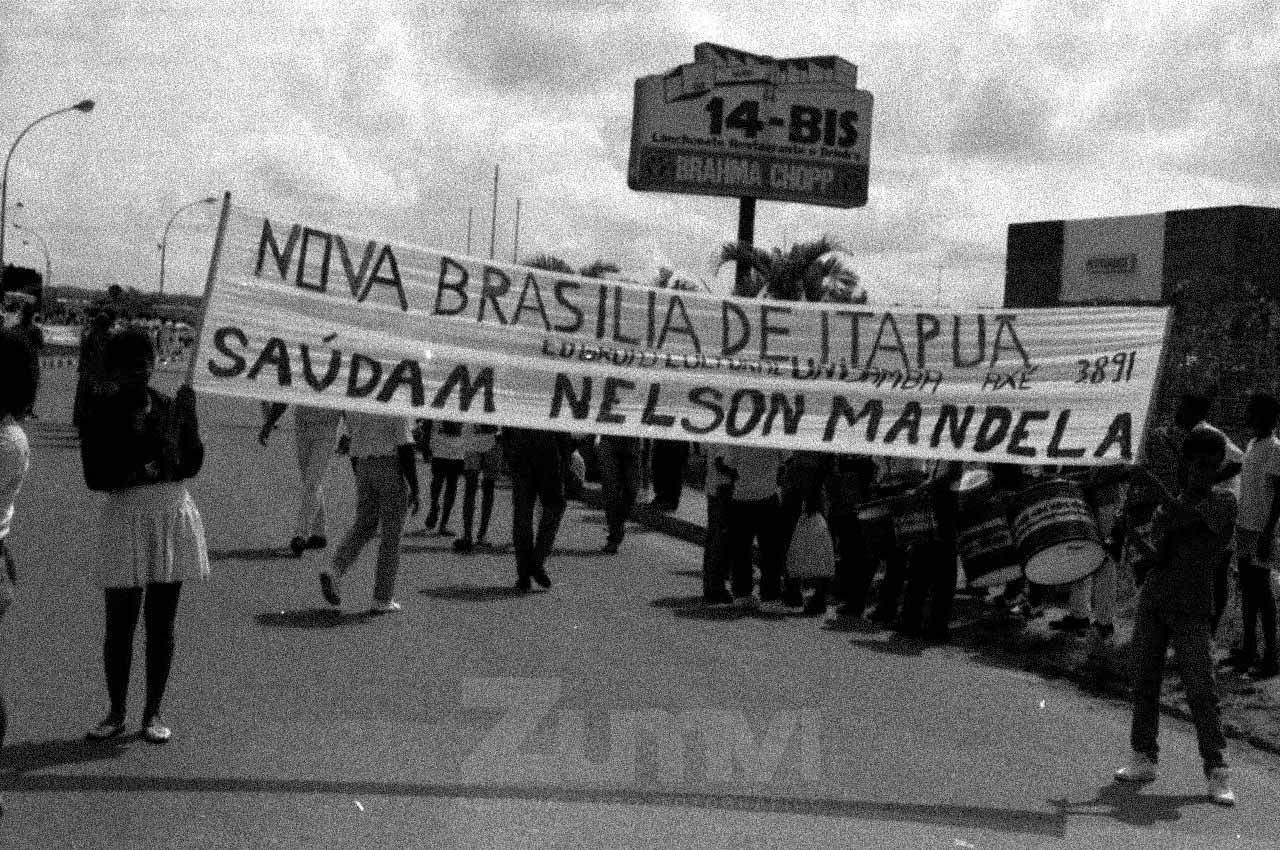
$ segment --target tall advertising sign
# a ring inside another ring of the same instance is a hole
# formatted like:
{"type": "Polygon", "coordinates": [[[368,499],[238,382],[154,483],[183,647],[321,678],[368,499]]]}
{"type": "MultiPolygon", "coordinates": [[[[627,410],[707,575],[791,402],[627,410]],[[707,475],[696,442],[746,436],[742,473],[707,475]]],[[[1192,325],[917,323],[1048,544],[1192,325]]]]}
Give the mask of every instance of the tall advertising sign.
{"type": "Polygon", "coordinates": [[[782,59],[745,53],[707,43],[695,47],[695,62],[636,80],[628,185],[635,190],[753,198],[849,208],[867,204],[872,95],[856,88],[856,66],[836,56],[782,59]]]}

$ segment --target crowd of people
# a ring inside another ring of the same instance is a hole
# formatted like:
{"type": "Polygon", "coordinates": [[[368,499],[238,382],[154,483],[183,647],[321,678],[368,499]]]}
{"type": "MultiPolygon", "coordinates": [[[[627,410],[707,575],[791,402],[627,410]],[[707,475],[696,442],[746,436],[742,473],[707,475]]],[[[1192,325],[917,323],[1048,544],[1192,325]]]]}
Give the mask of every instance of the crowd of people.
{"type": "MultiPolygon", "coordinates": [[[[970,584],[1010,609],[1035,608],[1046,589],[1000,567],[1000,557],[1026,559],[1020,548],[972,534],[976,526],[1007,521],[1015,538],[1021,500],[1041,483],[1066,481],[1090,514],[1098,561],[1071,582],[1071,611],[1054,628],[1113,635],[1119,561],[1126,559],[1139,586],[1133,641],[1135,679],[1131,763],[1116,773],[1121,781],[1149,781],[1155,774],[1159,693],[1167,648],[1172,645],[1191,708],[1211,793],[1218,803],[1233,803],[1213,673],[1212,635],[1226,603],[1230,571],[1238,575],[1245,635],[1227,661],[1258,680],[1277,676],[1275,604],[1271,582],[1280,505],[1280,441],[1274,436],[1280,401],[1260,393],[1248,401],[1252,438],[1243,452],[1207,421],[1208,399],[1188,394],[1171,425],[1153,432],[1140,465],[1085,469],[1027,467],[999,464],[982,469],[951,460],[918,463],[893,458],[783,451],[743,445],[707,447],[707,534],[703,560],[704,604],[818,616],[835,604],[837,616],[866,619],[926,640],[946,642],[962,564],[970,584]],[[801,519],[819,515],[829,530],[834,566],[829,576],[787,571],[788,556],[801,519]]],[[[102,741],[124,732],[134,632],[141,614],[146,636],[146,692],[140,717],[142,736],[158,744],[171,738],[160,712],[174,654],[174,628],[183,582],[208,576],[209,562],[200,513],[183,483],[200,472],[204,456],[192,388],[186,384],[171,398],[150,386],[158,356],[152,335],[137,327],[116,328],[104,310],[86,333],[74,413],[87,487],[103,493],[95,549],[104,609],[103,665],[109,709],[87,736],[102,741]]],[[[425,529],[452,539],[462,554],[487,547],[496,482],[510,477],[516,591],[552,587],[548,565],[571,486],[585,477],[584,440],[550,431],[294,407],[294,434],[301,489],[290,549],[295,555],[329,546],[324,484],[335,449],[348,455],[356,486],[356,513],[319,577],[320,593],[333,606],[343,605],[344,582],[373,536],[379,536],[370,615],[401,611],[395,593],[405,524],[420,512],[418,462],[427,461],[431,475],[425,529]],[[461,477],[460,538],[451,524],[461,477]]],[[[21,332],[4,331],[0,341],[0,556],[0,613],[20,578],[6,543],[30,452],[20,423],[35,400],[40,368],[29,340],[21,332]]],[[[601,553],[618,553],[647,468],[651,469],[657,509],[677,508],[688,446],[646,449],[637,437],[601,436],[588,442],[599,471],[607,523],[601,553]],[[656,457],[679,459],[657,471],[656,457]]],[[[258,441],[266,445],[287,407],[266,404],[258,441]]]]}

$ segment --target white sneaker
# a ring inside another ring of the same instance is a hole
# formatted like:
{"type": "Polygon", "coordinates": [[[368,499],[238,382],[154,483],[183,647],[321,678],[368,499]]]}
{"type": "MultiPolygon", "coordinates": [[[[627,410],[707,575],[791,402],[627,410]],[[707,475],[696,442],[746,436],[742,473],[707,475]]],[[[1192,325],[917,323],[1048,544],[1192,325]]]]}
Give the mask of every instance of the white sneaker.
{"type": "Polygon", "coordinates": [[[1237,801],[1236,795],[1230,785],[1230,773],[1227,767],[1219,767],[1212,770],[1207,778],[1208,791],[1214,803],[1223,806],[1233,806],[1237,801]]]}
{"type": "Polygon", "coordinates": [[[378,600],[374,600],[369,612],[372,614],[382,614],[398,612],[402,610],[402,605],[397,601],[393,599],[384,601],[378,600]]]}
{"type": "Polygon", "coordinates": [[[1117,770],[1114,775],[1118,781],[1144,783],[1153,781],[1156,777],[1156,763],[1148,756],[1142,753],[1132,752],[1129,764],[1117,770]]]}

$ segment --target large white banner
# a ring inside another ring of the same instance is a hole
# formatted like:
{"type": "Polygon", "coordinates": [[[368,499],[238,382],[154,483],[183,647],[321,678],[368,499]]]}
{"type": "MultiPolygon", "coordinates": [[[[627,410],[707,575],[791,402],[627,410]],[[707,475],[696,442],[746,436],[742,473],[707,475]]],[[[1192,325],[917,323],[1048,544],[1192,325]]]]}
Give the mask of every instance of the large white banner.
{"type": "Polygon", "coordinates": [[[228,396],[501,425],[830,451],[1031,464],[1099,464],[1133,459],[1137,452],[1158,368],[1166,321],[1165,308],[1090,308],[945,312],[729,298],[558,274],[336,232],[231,207],[220,236],[192,375],[197,390],[228,396]]]}

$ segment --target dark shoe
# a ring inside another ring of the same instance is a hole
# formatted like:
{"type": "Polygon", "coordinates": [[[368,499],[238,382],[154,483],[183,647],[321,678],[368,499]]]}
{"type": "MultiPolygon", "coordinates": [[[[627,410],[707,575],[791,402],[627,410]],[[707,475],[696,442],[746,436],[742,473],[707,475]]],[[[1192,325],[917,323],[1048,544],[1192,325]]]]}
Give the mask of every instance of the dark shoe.
{"type": "Polygon", "coordinates": [[[551,580],[545,569],[539,568],[539,569],[531,573],[531,577],[541,587],[549,589],[552,584],[551,580]]]}
{"type": "Polygon", "coordinates": [[[1235,648],[1220,662],[1222,666],[1231,668],[1242,674],[1249,670],[1255,663],[1255,655],[1251,652],[1247,652],[1239,648],[1235,648]]]}
{"type": "MultiPolygon", "coordinates": [[[[862,617],[865,609],[861,606],[856,606],[850,603],[846,602],[841,604],[837,608],[837,615],[843,618],[848,618],[857,619],[862,617]]],[[[867,618],[879,622],[884,622],[881,620],[876,620],[874,616],[867,618]]]]}
{"type": "Polygon", "coordinates": [[[289,544],[289,548],[295,557],[301,557],[307,546],[306,540],[299,536],[292,538],[289,544]]]}
{"type": "Polygon", "coordinates": [[[328,571],[320,572],[319,578],[321,591],[324,598],[330,605],[337,606],[341,605],[340,586],[340,581],[336,575],[328,571]]]}
{"type": "Polygon", "coordinates": [[[428,515],[424,524],[425,528],[429,530],[434,528],[438,520],[438,513],[433,510],[428,515]]]}
{"type": "Polygon", "coordinates": [[[1264,661],[1259,664],[1249,671],[1248,676],[1253,681],[1260,681],[1274,678],[1280,674],[1280,666],[1275,659],[1268,661],[1264,661]]]}
{"type": "Polygon", "coordinates": [[[453,549],[458,552],[463,553],[468,553],[472,551],[474,544],[470,537],[461,537],[453,542],[453,549]]]}
{"type": "Polygon", "coordinates": [[[827,600],[816,597],[811,597],[804,605],[801,611],[801,615],[808,617],[825,615],[827,608],[827,600]]]}
{"type": "Polygon", "coordinates": [[[710,607],[719,607],[733,605],[733,597],[726,591],[721,591],[718,593],[705,594],[703,598],[703,604],[710,607]]]}
{"type": "Polygon", "coordinates": [[[601,550],[603,554],[613,555],[618,553],[619,549],[619,543],[612,541],[608,541],[601,550]]]}
{"type": "Polygon", "coordinates": [[[949,630],[945,628],[940,629],[930,628],[922,631],[921,636],[924,641],[930,644],[937,645],[942,645],[950,643],[949,630]]]}
{"type": "Polygon", "coordinates": [[[86,732],[86,739],[99,741],[114,738],[123,733],[125,727],[124,718],[116,715],[109,715],[86,732]]]}
{"type": "Polygon", "coordinates": [[[327,546],[327,538],[322,535],[311,535],[306,542],[306,548],[311,549],[325,549],[327,546]]]}
{"type": "Polygon", "coordinates": [[[781,597],[783,604],[791,608],[802,608],[805,604],[803,595],[799,592],[784,592],[781,597]]]}
{"type": "Polygon", "coordinates": [[[515,584],[515,589],[522,593],[526,593],[530,591],[531,587],[531,582],[529,576],[520,576],[515,584]]]}
{"type": "Polygon", "coordinates": [[[1090,620],[1085,617],[1080,617],[1072,615],[1067,615],[1057,620],[1051,621],[1049,624],[1050,628],[1060,631],[1078,632],[1082,632],[1087,629],[1090,624],[1090,620]]]}

